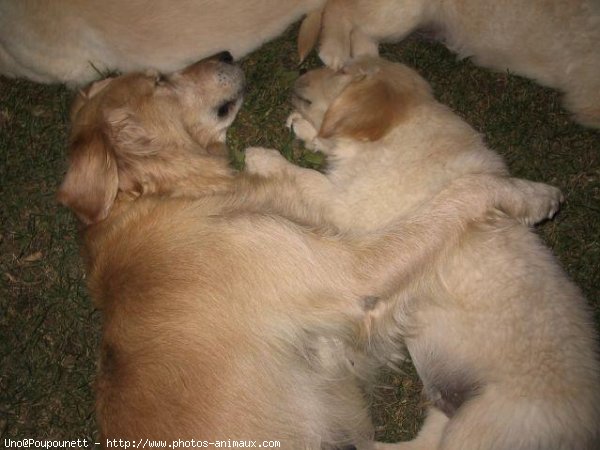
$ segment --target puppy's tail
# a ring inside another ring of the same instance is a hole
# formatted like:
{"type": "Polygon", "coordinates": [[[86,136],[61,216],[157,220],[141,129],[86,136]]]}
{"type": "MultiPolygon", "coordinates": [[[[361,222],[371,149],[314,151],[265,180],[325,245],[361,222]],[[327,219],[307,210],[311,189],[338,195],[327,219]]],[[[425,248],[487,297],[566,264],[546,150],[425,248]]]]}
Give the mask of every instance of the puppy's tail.
{"type": "Polygon", "coordinates": [[[304,19],[301,24],[298,37],[298,51],[300,63],[304,61],[304,60],[315,46],[319,37],[321,29],[323,9],[319,9],[309,13],[304,19]]]}

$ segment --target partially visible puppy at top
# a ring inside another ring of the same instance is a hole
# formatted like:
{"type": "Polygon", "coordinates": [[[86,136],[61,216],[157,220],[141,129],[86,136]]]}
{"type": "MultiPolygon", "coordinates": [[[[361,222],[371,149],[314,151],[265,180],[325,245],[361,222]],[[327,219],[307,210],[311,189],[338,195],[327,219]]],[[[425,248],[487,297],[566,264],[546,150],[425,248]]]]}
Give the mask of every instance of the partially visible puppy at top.
{"type": "Polygon", "coordinates": [[[0,74],[11,77],[23,77],[40,83],[66,83],[73,86],[82,85],[107,73],[154,69],[166,72],[178,70],[190,63],[224,50],[229,50],[237,60],[280,34],[291,24],[307,13],[321,7],[325,0],[126,0],[105,0],[101,2],[82,0],[0,0],[0,74]]]}
{"type": "Polygon", "coordinates": [[[557,89],[564,94],[563,101],[564,107],[573,114],[574,120],[585,126],[600,128],[600,0],[594,0],[371,0],[328,0],[322,15],[322,28],[320,14],[313,14],[306,19],[305,34],[299,42],[302,57],[307,54],[321,32],[319,55],[324,63],[333,68],[339,68],[351,58],[363,55],[377,55],[378,42],[398,42],[415,30],[427,28],[461,58],[472,58],[474,63],[497,71],[507,71],[533,79],[542,85],[557,89]]]}

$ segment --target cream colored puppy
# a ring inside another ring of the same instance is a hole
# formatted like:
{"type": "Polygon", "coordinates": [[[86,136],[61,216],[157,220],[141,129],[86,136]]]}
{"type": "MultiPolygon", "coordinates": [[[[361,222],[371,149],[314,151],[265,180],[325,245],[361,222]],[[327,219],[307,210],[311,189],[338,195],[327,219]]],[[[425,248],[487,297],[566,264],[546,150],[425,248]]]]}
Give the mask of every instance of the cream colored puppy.
{"type": "MultiPolygon", "coordinates": [[[[564,105],[581,124],[600,129],[600,1],[595,0],[328,0],[323,17],[320,57],[329,66],[337,69],[352,57],[364,54],[376,54],[378,41],[399,41],[418,28],[430,28],[448,47],[462,58],[471,57],[476,64],[500,71],[509,71],[535,80],[541,84],[564,92],[564,105]]],[[[301,54],[307,53],[306,44],[302,44],[301,54]]],[[[318,33],[319,27],[312,26],[312,33],[318,33]]]]}
{"type": "MultiPolygon", "coordinates": [[[[433,407],[417,440],[388,447],[397,449],[482,450],[591,450],[600,448],[600,369],[593,321],[584,298],[532,231],[507,217],[494,224],[473,225],[466,230],[458,245],[429,261],[429,271],[389,302],[374,303],[370,312],[369,333],[362,344],[365,353],[385,363],[407,348],[433,407]]],[[[340,71],[325,68],[309,72],[297,81],[292,100],[296,110],[288,120],[298,136],[313,148],[323,151],[328,157],[328,171],[324,174],[290,165],[274,150],[250,149],[246,157],[248,170],[297,182],[299,203],[324,212],[324,219],[344,230],[373,231],[413,215],[455,180],[474,174],[502,177],[508,174],[502,159],[483,144],[481,136],[453,112],[433,99],[429,86],[413,69],[372,57],[353,62],[340,71]]],[[[432,229],[429,237],[436,240],[436,231],[432,229]]]]}
{"type": "Polygon", "coordinates": [[[23,77],[43,83],[62,82],[77,85],[99,78],[100,74],[112,71],[126,72],[151,68],[167,72],[177,70],[188,64],[221,51],[230,51],[235,58],[243,56],[284,31],[286,27],[308,12],[321,7],[324,0],[142,0],[106,0],[99,2],[84,0],[0,0],[0,74],[12,77],[23,77]]]}

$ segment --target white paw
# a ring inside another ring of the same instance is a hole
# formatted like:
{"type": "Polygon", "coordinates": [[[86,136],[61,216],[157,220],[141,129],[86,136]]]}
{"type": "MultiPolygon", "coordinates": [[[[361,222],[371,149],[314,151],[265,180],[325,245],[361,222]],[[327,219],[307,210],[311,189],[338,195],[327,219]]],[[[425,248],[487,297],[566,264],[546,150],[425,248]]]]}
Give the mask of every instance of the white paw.
{"type": "Polygon", "coordinates": [[[347,52],[342,49],[340,50],[336,45],[332,43],[331,45],[321,45],[318,52],[320,60],[327,66],[334,70],[338,70],[342,68],[350,59],[350,48],[348,44],[348,50],[347,52]]]}
{"type": "Polygon", "coordinates": [[[352,51],[351,42],[352,24],[345,22],[327,23],[327,19],[323,23],[323,32],[321,36],[321,40],[319,50],[319,57],[325,65],[335,70],[341,69],[351,58],[352,51]]]}
{"type": "Polygon", "coordinates": [[[533,203],[528,207],[528,213],[518,220],[530,226],[534,225],[545,220],[552,219],[560,209],[560,204],[564,201],[564,197],[559,188],[542,183],[530,183],[531,192],[529,197],[533,203]]]}
{"type": "Polygon", "coordinates": [[[284,172],[290,163],[276,150],[259,147],[250,147],[245,150],[245,171],[249,173],[264,176],[275,175],[284,172]]]}
{"type": "Polygon", "coordinates": [[[292,112],[286,120],[286,127],[292,130],[297,138],[301,140],[306,144],[308,144],[316,138],[318,132],[317,131],[310,122],[303,118],[301,114],[297,112],[292,112]]]}

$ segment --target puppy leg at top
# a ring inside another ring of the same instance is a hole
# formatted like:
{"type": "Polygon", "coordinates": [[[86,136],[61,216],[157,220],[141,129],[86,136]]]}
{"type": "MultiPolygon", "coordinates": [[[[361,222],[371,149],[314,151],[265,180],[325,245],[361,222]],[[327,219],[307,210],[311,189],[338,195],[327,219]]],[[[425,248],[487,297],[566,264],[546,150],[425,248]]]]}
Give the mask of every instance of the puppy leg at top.
{"type": "Polygon", "coordinates": [[[326,65],[336,70],[342,67],[345,63],[351,59],[352,50],[351,46],[352,20],[352,6],[355,2],[346,2],[338,0],[330,0],[327,5],[322,14],[322,20],[319,50],[319,57],[326,65]]]}
{"type": "Polygon", "coordinates": [[[353,57],[365,54],[378,54],[373,52],[379,41],[390,39],[395,40],[400,40],[413,31],[424,21],[427,1],[403,2],[401,6],[396,1],[382,0],[330,0],[323,11],[319,55],[322,61],[328,66],[334,69],[339,69],[353,57]]]}

